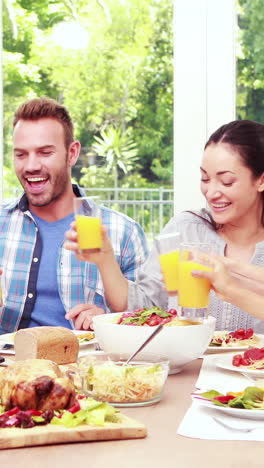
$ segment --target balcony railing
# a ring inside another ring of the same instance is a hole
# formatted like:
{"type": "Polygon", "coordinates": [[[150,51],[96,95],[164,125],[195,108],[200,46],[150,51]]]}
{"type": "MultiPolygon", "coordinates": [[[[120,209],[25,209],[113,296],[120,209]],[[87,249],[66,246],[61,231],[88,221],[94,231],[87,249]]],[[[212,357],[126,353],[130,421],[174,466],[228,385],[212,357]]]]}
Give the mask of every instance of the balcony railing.
{"type": "Polygon", "coordinates": [[[139,223],[145,232],[148,239],[152,241],[154,236],[158,234],[173,215],[174,208],[173,191],[174,190],[161,187],[156,189],[125,189],[121,188],[115,189],[107,189],[103,188],[97,189],[92,189],[82,188],[88,196],[98,197],[98,200],[104,205],[121,212],[129,216],[139,223]]]}
{"type": "MultiPolygon", "coordinates": [[[[128,189],[120,188],[116,189],[110,188],[101,188],[91,189],[82,187],[86,195],[97,199],[103,205],[121,212],[129,216],[139,223],[145,232],[150,244],[153,240],[154,236],[158,234],[173,215],[174,205],[172,189],[165,189],[162,187],[155,189],[128,189]]],[[[14,189],[11,191],[4,190],[4,198],[7,199],[16,197],[21,193],[21,189],[14,189]]]]}

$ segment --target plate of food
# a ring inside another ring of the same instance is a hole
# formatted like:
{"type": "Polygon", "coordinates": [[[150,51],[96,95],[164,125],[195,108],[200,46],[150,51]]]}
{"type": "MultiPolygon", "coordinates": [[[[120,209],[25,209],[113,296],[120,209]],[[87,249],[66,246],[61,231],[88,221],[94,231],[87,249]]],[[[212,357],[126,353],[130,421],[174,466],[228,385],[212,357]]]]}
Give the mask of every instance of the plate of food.
{"type": "Polygon", "coordinates": [[[82,348],[89,346],[98,344],[97,343],[97,341],[95,337],[95,333],[91,331],[81,330],[73,330],[79,341],[79,345],[81,349],[82,348]]]}
{"type": "Polygon", "coordinates": [[[216,366],[221,368],[227,370],[238,372],[248,375],[252,377],[260,377],[264,378],[264,348],[258,348],[250,348],[240,354],[236,354],[232,353],[217,359],[215,361],[216,366]]]}
{"type": "Polygon", "coordinates": [[[224,394],[214,390],[200,391],[192,394],[192,399],[199,405],[220,412],[228,414],[229,416],[248,419],[260,420],[264,420],[264,405],[263,401],[264,397],[264,388],[252,387],[248,387],[239,392],[233,392],[231,391],[224,394]]]}
{"type": "Polygon", "coordinates": [[[250,347],[260,346],[264,345],[264,335],[256,334],[252,328],[247,329],[241,328],[232,332],[227,330],[221,331],[215,331],[215,332],[207,349],[206,354],[222,353],[226,352],[241,351],[248,349],[250,347]]]}
{"type": "Polygon", "coordinates": [[[0,384],[5,390],[1,396],[0,419],[1,436],[0,449],[60,443],[137,438],[146,437],[147,431],[144,425],[123,415],[111,405],[106,402],[100,402],[88,397],[83,393],[81,388],[77,391],[71,376],[55,363],[45,359],[28,359],[22,361],[14,362],[0,372],[0,384]]]}

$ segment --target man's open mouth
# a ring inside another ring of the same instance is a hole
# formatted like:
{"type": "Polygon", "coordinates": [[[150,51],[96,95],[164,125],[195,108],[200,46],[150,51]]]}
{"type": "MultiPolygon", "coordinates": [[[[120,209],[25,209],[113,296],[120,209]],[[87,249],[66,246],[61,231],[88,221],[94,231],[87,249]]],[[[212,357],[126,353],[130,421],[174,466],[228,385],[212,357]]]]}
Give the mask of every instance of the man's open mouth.
{"type": "Polygon", "coordinates": [[[27,185],[31,192],[32,192],[36,193],[41,192],[46,185],[49,178],[47,177],[41,177],[37,176],[39,177],[26,177],[27,185]]]}

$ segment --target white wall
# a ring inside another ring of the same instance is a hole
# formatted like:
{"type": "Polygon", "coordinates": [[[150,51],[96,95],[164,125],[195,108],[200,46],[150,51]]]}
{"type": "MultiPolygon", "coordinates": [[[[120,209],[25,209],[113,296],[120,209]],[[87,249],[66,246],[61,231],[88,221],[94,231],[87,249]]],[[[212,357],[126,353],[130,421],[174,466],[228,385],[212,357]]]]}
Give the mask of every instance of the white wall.
{"type": "Polygon", "coordinates": [[[211,133],[224,123],[235,119],[235,41],[236,23],[235,0],[174,0],[174,144],[174,171],[175,213],[188,209],[200,208],[206,204],[200,192],[200,162],[204,145],[211,133]]]}
{"type": "Polygon", "coordinates": [[[2,2],[0,2],[0,52],[0,104],[0,204],[2,200],[3,188],[3,90],[2,69],[2,2]]]}

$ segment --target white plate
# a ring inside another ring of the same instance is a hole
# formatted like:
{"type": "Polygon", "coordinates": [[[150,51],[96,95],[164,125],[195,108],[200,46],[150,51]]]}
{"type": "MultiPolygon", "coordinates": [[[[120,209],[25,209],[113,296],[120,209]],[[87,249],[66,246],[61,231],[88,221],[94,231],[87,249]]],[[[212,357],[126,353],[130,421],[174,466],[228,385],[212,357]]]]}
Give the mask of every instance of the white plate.
{"type": "MultiPolygon", "coordinates": [[[[91,340],[83,342],[79,342],[80,349],[81,348],[85,348],[85,347],[93,345],[93,347],[98,343],[95,337],[91,340]]],[[[88,333],[88,331],[83,330],[73,330],[73,331],[77,337],[78,335],[83,335],[88,333]]],[[[90,332],[93,333],[95,332],[90,332]]]]}
{"type": "Polygon", "coordinates": [[[234,354],[230,354],[215,359],[215,362],[216,366],[226,370],[228,370],[242,373],[243,374],[248,375],[252,377],[259,377],[264,378],[264,369],[261,370],[249,369],[246,367],[239,366],[239,367],[233,365],[232,362],[233,356],[238,353],[232,353],[234,354]]]}
{"type": "MultiPolygon", "coordinates": [[[[15,333],[10,333],[8,334],[4,334],[0,335],[0,349],[2,343],[5,344],[9,344],[14,345],[14,339],[15,333]]],[[[93,339],[89,341],[79,343],[81,349],[82,348],[88,346],[97,344],[98,343],[96,339],[96,338],[93,339]]],[[[77,330],[71,330],[77,335],[87,334],[87,331],[77,330]]]]}
{"type": "Polygon", "coordinates": [[[4,334],[0,335],[0,347],[2,342],[3,343],[14,345],[14,339],[15,333],[11,333],[7,334],[4,334]]]}
{"type": "MultiPolygon", "coordinates": [[[[193,401],[194,401],[201,406],[209,408],[230,415],[228,416],[236,417],[244,419],[260,420],[264,420],[264,410],[253,410],[237,408],[225,407],[216,405],[209,401],[201,399],[194,395],[192,395],[192,397],[193,401]]],[[[203,393],[202,390],[201,393],[203,393]]]]}
{"type": "MultiPolygon", "coordinates": [[[[232,352],[236,351],[238,352],[242,352],[249,348],[251,345],[246,345],[248,346],[240,346],[220,347],[222,346],[214,347],[208,346],[207,350],[206,350],[205,354],[215,354],[228,352],[232,352]]],[[[257,343],[253,344],[252,343],[252,347],[263,347],[264,345],[264,335],[260,334],[256,334],[254,335],[260,339],[261,340],[257,343]]]]}

